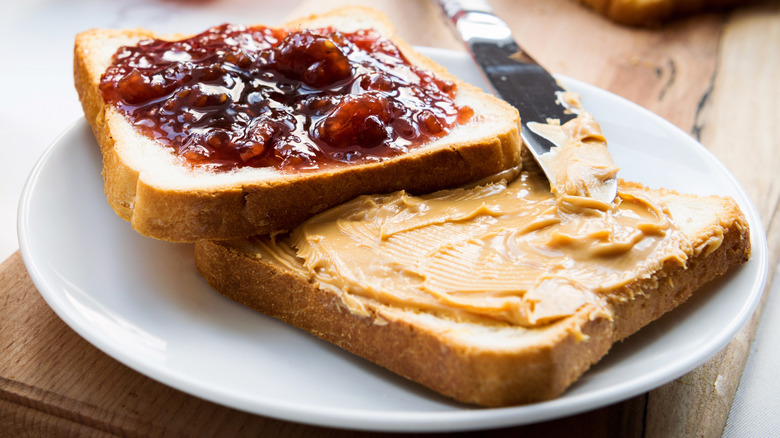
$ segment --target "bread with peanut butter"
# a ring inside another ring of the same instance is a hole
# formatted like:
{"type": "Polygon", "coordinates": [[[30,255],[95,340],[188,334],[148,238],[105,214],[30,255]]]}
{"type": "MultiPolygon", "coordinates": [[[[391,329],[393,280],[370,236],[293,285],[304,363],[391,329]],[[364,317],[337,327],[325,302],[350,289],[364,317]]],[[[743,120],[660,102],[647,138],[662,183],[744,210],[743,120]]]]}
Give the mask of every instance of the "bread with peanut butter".
{"type": "Polygon", "coordinates": [[[423,193],[464,184],[517,165],[520,161],[519,117],[514,107],[459,80],[400,40],[385,16],[369,9],[352,7],[287,23],[279,28],[222,25],[192,37],[160,36],[148,30],[90,30],[76,36],[74,65],[75,83],[86,117],[102,150],[105,193],[112,208],[141,234],[170,241],[236,238],[290,229],[312,215],[362,194],[391,192],[399,189],[423,193]]]}
{"type": "Polygon", "coordinates": [[[223,295],[299,328],[455,400],[486,406],[504,406],[529,403],[556,398],[609,351],[611,346],[686,301],[700,286],[750,258],[749,229],[742,213],[731,197],[685,195],[621,180],[616,203],[608,204],[586,197],[552,194],[544,177],[524,171],[514,178],[506,173],[480,185],[417,196],[402,191],[384,195],[366,195],[315,216],[288,233],[217,242],[200,242],[195,244],[196,266],[208,283],[223,295]]]}

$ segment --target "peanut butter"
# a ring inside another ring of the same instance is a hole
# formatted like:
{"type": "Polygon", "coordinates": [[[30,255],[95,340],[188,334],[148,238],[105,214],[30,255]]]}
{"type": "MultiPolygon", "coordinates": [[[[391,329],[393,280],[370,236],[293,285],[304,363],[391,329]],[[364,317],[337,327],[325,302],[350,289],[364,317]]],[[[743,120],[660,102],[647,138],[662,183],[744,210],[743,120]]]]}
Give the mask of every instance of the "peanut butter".
{"type": "Polygon", "coordinates": [[[588,303],[608,313],[605,298],[609,292],[633,279],[650,277],[667,259],[683,264],[686,258],[685,238],[670,219],[668,210],[641,195],[620,192],[614,204],[572,195],[554,196],[542,178],[524,172],[511,182],[503,180],[472,188],[443,191],[418,197],[404,192],[361,197],[316,216],[286,235],[263,240],[261,256],[312,278],[319,287],[336,291],[351,310],[359,312],[366,301],[470,321],[487,321],[534,328],[573,314],[588,303]]]}
{"type": "Polygon", "coordinates": [[[609,182],[615,182],[618,170],[607,148],[607,143],[598,124],[590,114],[582,110],[578,96],[572,93],[562,93],[557,99],[573,113],[577,113],[577,117],[562,125],[556,120],[548,120],[548,123],[528,123],[529,129],[556,145],[551,151],[539,157],[547,172],[552,192],[558,196],[569,195],[594,197],[600,199],[610,199],[613,194],[603,193],[610,190],[609,182]]]}

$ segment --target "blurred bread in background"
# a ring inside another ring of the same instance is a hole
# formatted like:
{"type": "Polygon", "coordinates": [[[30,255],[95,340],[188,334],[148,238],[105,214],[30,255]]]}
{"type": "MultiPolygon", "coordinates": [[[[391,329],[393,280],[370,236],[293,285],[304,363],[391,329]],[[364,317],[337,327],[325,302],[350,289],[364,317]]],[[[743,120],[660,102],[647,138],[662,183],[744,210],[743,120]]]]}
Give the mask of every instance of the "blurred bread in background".
{"type": "Polygon", "coordinates": [[[578,0],[583,4],[591,8],[595,11],[613,21],[621,24],[633,26],[656,26],[677,18],[688,16],[701,11],[717,10],[742,4],[755,3],[755,0],[578,0]]]}

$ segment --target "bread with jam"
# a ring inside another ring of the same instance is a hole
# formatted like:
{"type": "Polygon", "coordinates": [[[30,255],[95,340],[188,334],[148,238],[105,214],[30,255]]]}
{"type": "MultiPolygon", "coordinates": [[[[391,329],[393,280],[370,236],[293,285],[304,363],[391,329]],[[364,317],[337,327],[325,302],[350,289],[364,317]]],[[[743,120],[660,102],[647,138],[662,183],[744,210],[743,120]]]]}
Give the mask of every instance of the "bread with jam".
{"type": "Polygon", "coordinates": [[[748,224],[735,202],[727,197],[686,195],[621,181],[617,203],[597,205],[589,199],[555,199],[542,176],[526,173],[511,182],[502,180],[467,189],[447,190],[418,197],[401,191],[389,195],[363,196],[313,217],[288,234],[195,244],[196,266],[212,287],[227,297],[290,324],[455,400],[485,406],[508,406],[556,398],[609,351],[611,346],[686,301],[699,287],[749,259],[750,249],[748,224]]]}
{"type": "Polygon", "coordinates": [[[74,79],[84,111],[102,151],[105,192],[112,209],[142,234],[164,240],[185,242],[242,237],[290,229],[312,215],[362,194],[383,193],[404,189],[418,194],[461,185],[517,165],[520,161],[519,117],[514,107],[459,80],[400,40],[385,16],[365,8],[343,8],[324,15],[310,17],[275,28],[220,25],[193,37],[163,37],[146,30],[89,30],[78,35],[75,44],[74,79]]]}

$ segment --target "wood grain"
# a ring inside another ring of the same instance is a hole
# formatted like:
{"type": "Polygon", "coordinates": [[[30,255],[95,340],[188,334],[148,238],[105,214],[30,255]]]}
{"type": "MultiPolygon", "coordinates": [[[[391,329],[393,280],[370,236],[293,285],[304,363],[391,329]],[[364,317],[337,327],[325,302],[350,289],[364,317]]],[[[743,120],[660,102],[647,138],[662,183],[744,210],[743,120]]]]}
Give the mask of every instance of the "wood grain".
{"type": "MultiPolygon", "coordinates": [[[[570,0],[493,0],[494,8],[509,24],[521,44],[549,69],[606,89],[650,109],[695,136],[731,170],[753,200],[767,231],[770,253],[770,273],[774,273],[780,251],[780,216],[778,212],[780,186],[775,175],[780,168],[779,129],[776,107],[779,100],[780,7],[775,3],[755,5],[720,14],[710,13],[687,18],[656,29],[634,29],[616,25],[570,0]]],[[[18,252],[0,265],[0,436],[287,436],[372,437],[380,434],[314,427],[244,413],[184,394],[133,371],[94,348],[63,323],[45,303],[30,280],[18,252]]],[[[720,436],[760,317],[760,311],[727,348],[703,366],[676,381],[631,400],[591,412],[535,425],[491,431],[490,436],[720,436]]],[[[386,1],[311,1],[290,12],[291,17],[321,12],[343,4],[366,4],[386,12],[402,36],[413,44],[463,50],[433,2],[412,0],[386,1]]]]}

